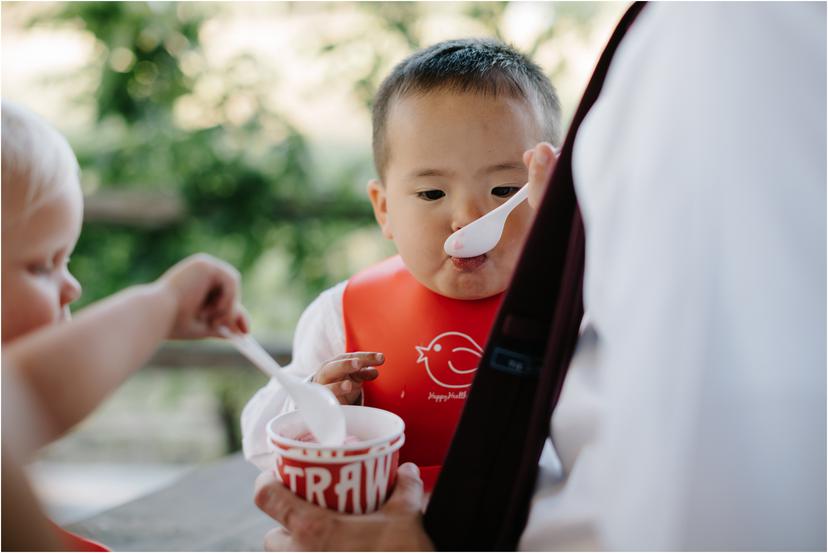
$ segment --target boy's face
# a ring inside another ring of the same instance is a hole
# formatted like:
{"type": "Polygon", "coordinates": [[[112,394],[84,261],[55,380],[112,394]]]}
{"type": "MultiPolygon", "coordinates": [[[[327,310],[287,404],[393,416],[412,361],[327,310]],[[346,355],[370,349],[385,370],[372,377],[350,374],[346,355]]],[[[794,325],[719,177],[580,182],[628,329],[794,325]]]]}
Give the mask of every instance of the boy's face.
{"type": "Polygon", "coordinates": [[[527,182],[527,170],[522,161],[522,152],[535,146],[542,138],[535,111],[530,103],[516,98],[484,96],[479,94],[436,91],[425,95],[413,94],[394,101],[388,115],[385,139],[388,154],[383,184],[373,180],[369,185],[369,193],[377,219],[385,236],[393,240],[403,260],[416,279],[430,289],[447,297],[470,300],[489,297],[506,290],[533,216],[525,202],[509,215],[501,240],[495,248],[482,256],[465,260],[448,256],[443,249],[444,242],[449,235],[502,204],[527,182]]]}
{"type": "Polygon", "coordinates": [[[23,202],[10,198],[3,210],[4,219],[14,221],[2,230],[2,343],[10,341],[38,328],[64,320],[69,317],[68,305],[80,296],[80,285],[68,269],[67,264],[79,236],[82,222],[82,197],[76,179],[72,178],[70,183],[61,184],[61,190],[26,217],[12,220],[22,212],[23,202]]]}

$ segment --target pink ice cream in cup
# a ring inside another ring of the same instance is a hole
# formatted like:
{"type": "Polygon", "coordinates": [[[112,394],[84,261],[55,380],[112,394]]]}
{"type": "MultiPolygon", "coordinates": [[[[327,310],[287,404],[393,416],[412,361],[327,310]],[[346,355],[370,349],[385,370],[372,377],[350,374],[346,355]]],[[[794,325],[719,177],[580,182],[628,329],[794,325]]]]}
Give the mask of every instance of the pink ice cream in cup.
{"type": "Polygon", "coordinates": [[[404,442],[404,423],[400,417],[388,411],[369,407],[344,405],[342,409],[345,415],[347,439],[341,446],[328,446],[315,442],[298,412],[285,413],[271,420],[267,426],[268,437],[276,458],[274,470],[285,486],[301,497],[322,507],[346,513],[366,513],[378,509],[393,490],[399,459],[399,450],[404,442]]]}

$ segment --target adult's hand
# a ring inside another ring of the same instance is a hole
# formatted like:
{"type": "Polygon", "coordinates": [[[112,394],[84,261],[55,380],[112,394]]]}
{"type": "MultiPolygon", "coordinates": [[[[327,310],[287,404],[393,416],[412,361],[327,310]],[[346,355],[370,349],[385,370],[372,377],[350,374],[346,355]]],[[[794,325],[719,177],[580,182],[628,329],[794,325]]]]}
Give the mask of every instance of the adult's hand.
{"type": "Polygon", "coordinates": [[[376,512],[365,515],[346,515],[316,506],[296,496],[270,472],[261,474],[256,482],[255,501],[257,506],[284,527],[270,531],[265,538],[265,550],[272,551],[432,551],[433,546],[423,528],[420,508],[423,503],[423,487],[418,468],[413,463],[405,463],[399,467],[395,489],[386,503],[376,512]]]}
{"type": "Polygon", "coordinates": [[[548,182],[550,176],[557,162],[557,153],[552,145],[545,142],[541,142],[532,149],[526,151],[523,155],[523,160],[529,171],[529,179],[528,184],[529,188],[528,203],[533,209],[537,209],[544,195],[548,182]]]}

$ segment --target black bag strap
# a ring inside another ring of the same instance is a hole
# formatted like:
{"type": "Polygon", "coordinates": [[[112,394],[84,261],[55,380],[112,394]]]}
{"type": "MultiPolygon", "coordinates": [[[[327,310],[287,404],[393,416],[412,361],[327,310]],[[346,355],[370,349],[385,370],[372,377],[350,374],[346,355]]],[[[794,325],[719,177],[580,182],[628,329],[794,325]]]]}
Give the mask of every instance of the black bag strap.
{"type": "Polygon", "coordinates": [[[575,115],[510,286],[496,320],[441,473],[424,516],[425,529],[438,550],[515,550],[526,523],[543,445],[549,434],[549,422],[574,351],[583,314],[584,231],[573,186],[571,161],[574,142],[580,124],[599,95],[614,52],[622,38],[644,6],[644,2],[635,2],[623,16],[600,58],[575,115]]]}

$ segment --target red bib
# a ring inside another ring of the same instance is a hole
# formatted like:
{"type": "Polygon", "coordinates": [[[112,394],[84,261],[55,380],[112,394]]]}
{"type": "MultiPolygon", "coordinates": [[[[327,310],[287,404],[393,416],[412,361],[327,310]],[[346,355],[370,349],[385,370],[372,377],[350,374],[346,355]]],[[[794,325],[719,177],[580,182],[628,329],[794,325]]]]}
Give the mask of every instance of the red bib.
{"type": "Polygon", "coordinates": [[[442,464],[458,421],[493,322],[503,297],[503,293],[480,300],[458,300],[445,297],[433,292],[418,282],[407,269],[398,255],[356,274],[347,282],[343,297],[343,315],[347,351],[375,351],[385,353],[385,363],[379,367],[379,378],[365,384],[363,390],[365,405],[397,413],[405,422],[405,444],[400,452],[400,462],[410,461],[424,467],[442,464]]]}
{"type": "Polygon", "coordinates": [[[69,531],[59,526],[50,520],[50,524],[57,533],[59,538],[63,543],[65,550],[70,551],[101,552],[107,552],[112,551],[105,546],[97,542],[69,531]]]}

